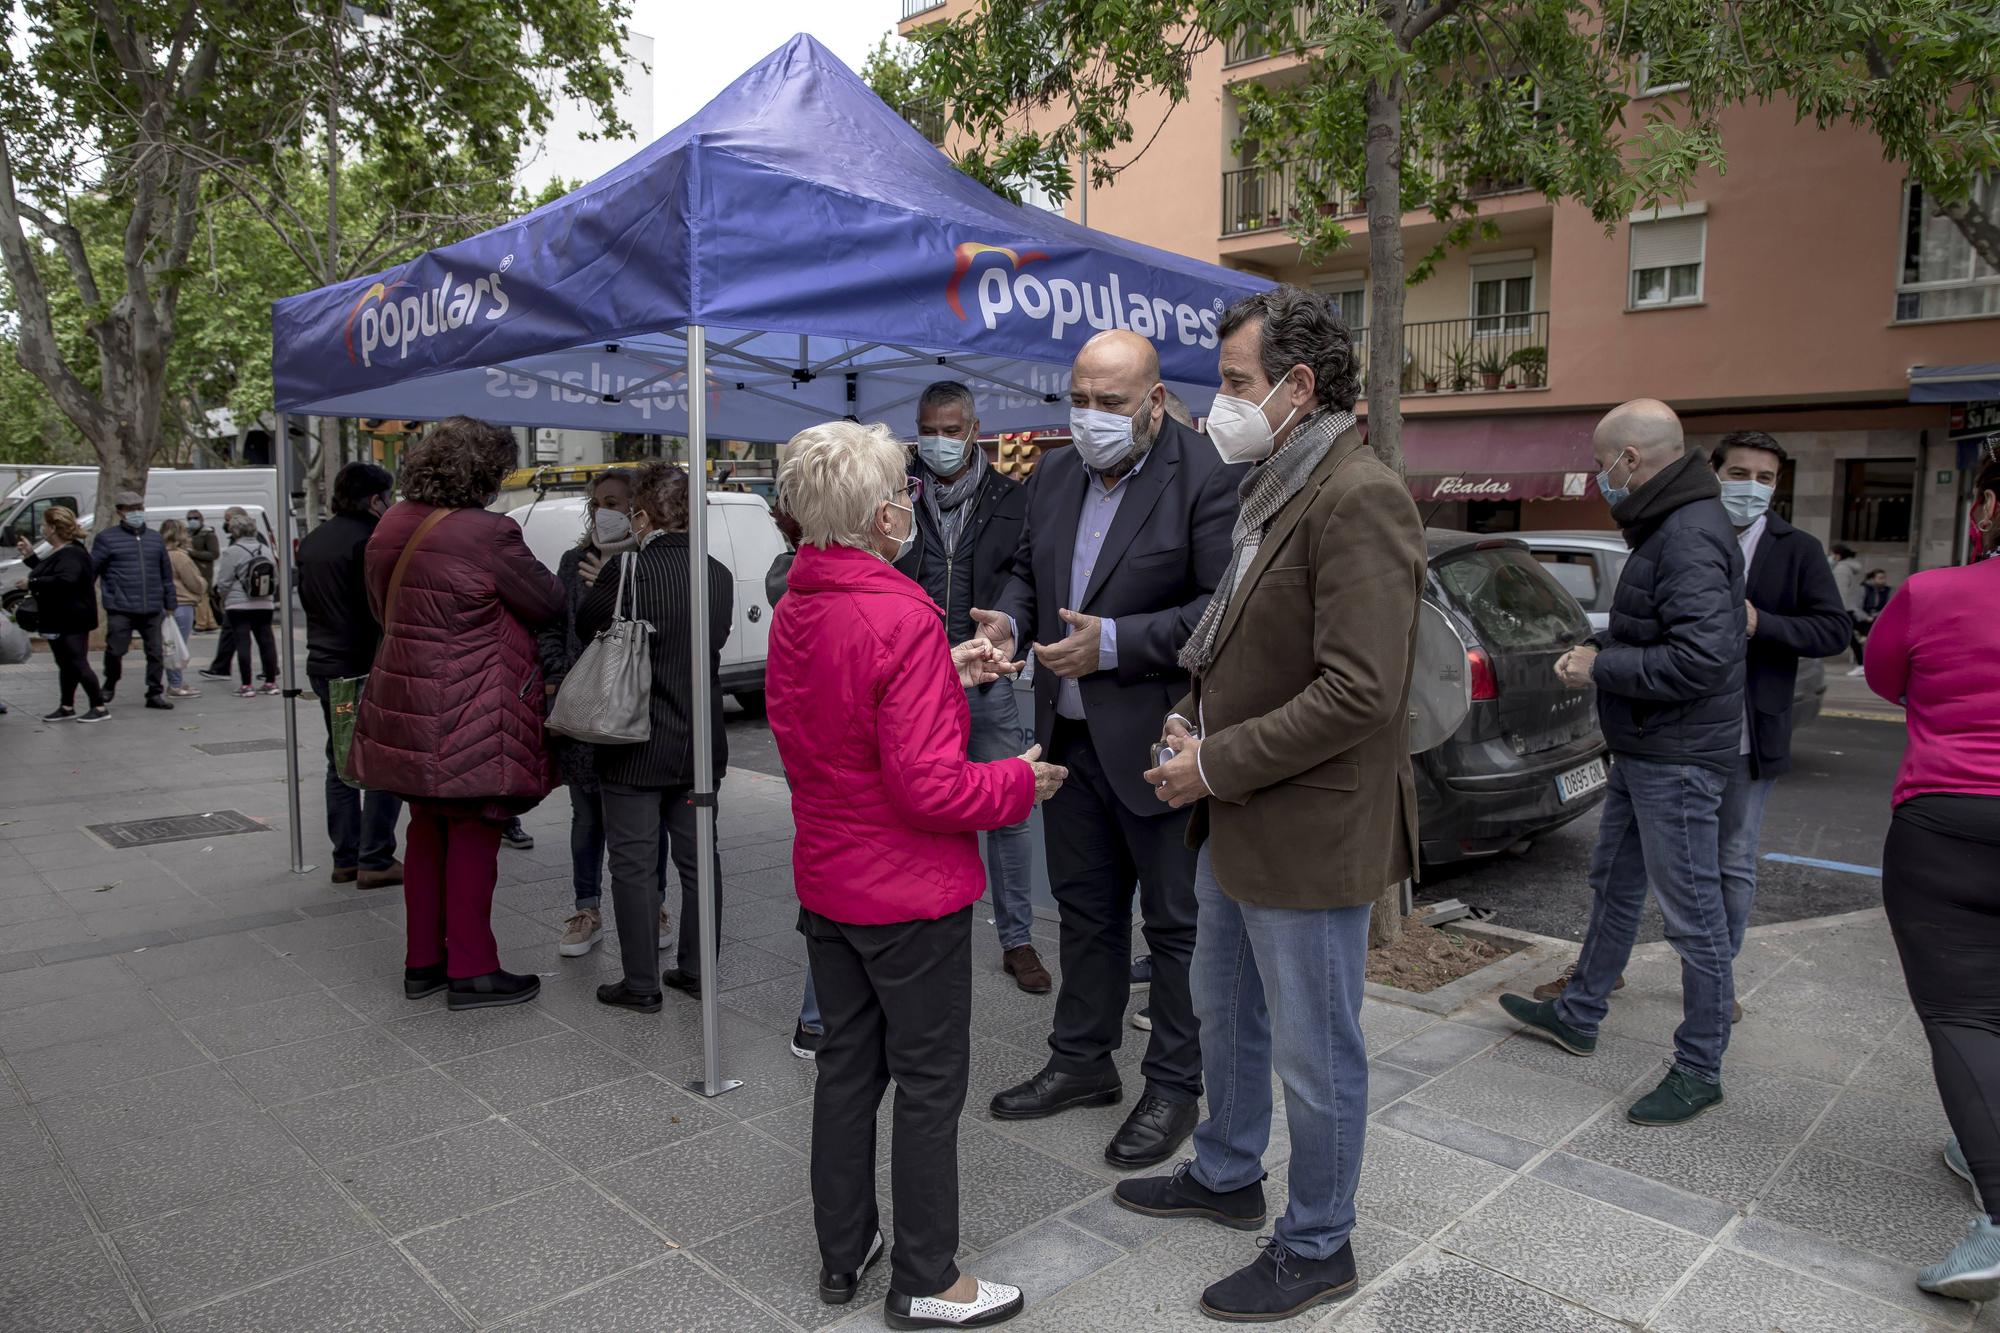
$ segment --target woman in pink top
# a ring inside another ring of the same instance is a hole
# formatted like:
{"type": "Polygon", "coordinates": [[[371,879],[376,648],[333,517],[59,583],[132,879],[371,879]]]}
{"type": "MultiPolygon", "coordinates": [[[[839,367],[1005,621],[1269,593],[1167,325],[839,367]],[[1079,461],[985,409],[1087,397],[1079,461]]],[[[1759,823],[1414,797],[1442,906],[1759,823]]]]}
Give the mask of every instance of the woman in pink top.
{"type": "MultiPolygon", "coordinates": [[[[1982,1209],[1964,1241],[1941,1262],[1921,1271],[1917,1284],[1926,1291],[1974,1302],[2000,1298],[2000,1135],[2000,559],[1977,558],[1968,566],[1917,573],[1905,582],[1876,621],[1866,644],[1866,676],[1874,692],[1907,708],[1908,744],[1894,794],[1895,809],[1883,856],[1884,906],[1904,967],[1906,983],[1930,1044],[1938,1089],[1954,1134],[1944,1150],[1947,1166],[1973,1184],[1982,1209]]],[[[2000,457],[1987,462],[1976,481],[1972,515],[1982,557],[2000,552],[2000,457]]]]}
{"type": "Polygon", "coordinates": [[[1016,759],[974,764],[966,758],[970,722],[964,687],[1012,670],[978,640],[951,650],[936,603],[891,564],[911,539],[918,483],[906,475],[906,450],[882,427],[836,422],[802,431],[780,451],[779,501],[800,527],[800,544],[771,631],[766,690],[770,726],[790,785],[796,830],[793,876],[824,1033],[818,1048],[811,1148],[811,1179],[824,1302],[848,1304],[884,1248],[876,1202],[876,1112],[889,1081],[896,1083],[891,1169],[895,1240],[884,1316],[891,1328],[983,1327],[1009,1319],[1023,1307],[1020,1290],[959,1271],[957,1129],[969,1078],[972,908],[986,885],[976,832],[1016,824],[1059,787],[1066,770],[1039,762],[1039,747],[1016,759]]]}

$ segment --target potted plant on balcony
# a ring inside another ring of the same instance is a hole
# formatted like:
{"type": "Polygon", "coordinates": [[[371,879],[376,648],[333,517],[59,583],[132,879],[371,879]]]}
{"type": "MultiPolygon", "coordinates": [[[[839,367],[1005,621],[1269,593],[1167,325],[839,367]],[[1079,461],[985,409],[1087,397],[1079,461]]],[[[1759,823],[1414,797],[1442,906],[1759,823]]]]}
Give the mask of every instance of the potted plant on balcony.
{"type": "Polygon", "coordinates": [[[1540,388],[1545,380],[1547,360],[1546,348],[1542,346],[1528,346],[1517,350],[1508,359],[1509,364],[1520,369],[1522,387],[1540,388]]]}
{"type": "Polygon", "coordinates": [[[1499,389],[1501,379],[1507,368],[1507,360],[1497,351],[1488,351],[1480,355],[1473,363],[1473,369],[1479,374],[1482,389],[1486,391],[1494,391],[1499,389]]]}
{"type": "Polygon", "coordinates": [[[1466,344],[1448,353],[1447,361],[1450,371],[1450,384],[1453,392],[1463,392],[1470,388],[1471,380],[1472,360],[1470,344],[1466,344]]]}
{"type": "Polygon", "coordinates": [[[1427,368],[1423,373],[1423,384],[1425,393],[1436,393],[1440,391],[1440,377],[1438,371],[1432,368],[1427,368]]]}

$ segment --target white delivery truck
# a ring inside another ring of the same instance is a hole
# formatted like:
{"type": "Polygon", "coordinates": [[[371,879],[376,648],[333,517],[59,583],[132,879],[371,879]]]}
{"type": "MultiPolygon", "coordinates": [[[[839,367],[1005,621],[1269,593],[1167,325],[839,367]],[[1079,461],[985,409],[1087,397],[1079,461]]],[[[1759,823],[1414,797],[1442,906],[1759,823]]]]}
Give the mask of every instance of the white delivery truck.
{"type": "MultiPolygon", "coordinates": [[[[153,525],[167,518],[183,518],[190,509],[201,509],[209,523],[220,530],[223,509],[235,504],[257,515],[268,538],[274,516],[279,513],[274,468],[187,469],[155,468],[149,473],[146,492],[147,516],[153,525]]],[[[25,478],[0,501],[0,605],[10,604],[21,596],[26,582],[26,569],[15,547],[16,538],[24,536],[41,548],[42,515],[49,507],[60,506],[74,511],[87,529],[91,527],[99,474],[96,468],[52,468],[25,478]]]]}
{"type": "MultiPolygon", "coordinates": [[[[730,569],[734,587],[734,621],[728,642],[722,648],[720,665],[721,687],[749,711],[761,710],[771,617],[764,580],[774,560],[787,548],[766,501],[756,493],[710,492],[707,497],[709,554],[730,569]]],[[[582,497],[552,497],[508,511],[521,526],[531,551],[544,566],[555,573],[564,552],[577,545],[583,531],[586,502],[582,497]]]]}

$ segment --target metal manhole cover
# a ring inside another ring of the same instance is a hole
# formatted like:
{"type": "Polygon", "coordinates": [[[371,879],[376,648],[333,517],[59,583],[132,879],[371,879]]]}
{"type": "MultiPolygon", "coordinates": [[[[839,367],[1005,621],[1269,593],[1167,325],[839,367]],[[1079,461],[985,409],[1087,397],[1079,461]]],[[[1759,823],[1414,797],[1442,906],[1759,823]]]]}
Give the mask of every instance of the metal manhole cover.
{"type": "Polygon", "coordinates": [[[175,842],[268,831],[265,826],[236,811],[224,810],[198,815],[181,815],[86,826],[86,830],[112,848],[135,848],[175,842]]]}
{"type": "Polygon", "coordinates": [[[280,737],[239,741],[202,743],[192,747],[207,754],[217,756],[280,751],[285,750],[285,743],[280,737]]]}

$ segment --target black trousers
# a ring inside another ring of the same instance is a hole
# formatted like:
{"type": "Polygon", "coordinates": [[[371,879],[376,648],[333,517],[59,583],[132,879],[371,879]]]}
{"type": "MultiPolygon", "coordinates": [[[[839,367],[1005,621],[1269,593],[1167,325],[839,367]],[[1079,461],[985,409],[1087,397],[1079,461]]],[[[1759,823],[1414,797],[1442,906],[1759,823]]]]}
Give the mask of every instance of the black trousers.
{"type": "MultiPolygon", "coordinates": [[[[614,912],[627,988],[644,993],[659,993],[661,986],[658,954],[658,916],[664,898],[659,868],[660,840],[665,835],[681,883],[677,966],[687,972],[700,974],[696,813],[687,787],[662,789],[636,788],[605,782],[600,785],[614,912]]],[[[720,942],[722,895],[719,849],[714,858],[716,930],[720,942]]]]}
{"type": "Polygon", "coordinates": [[[220,607],[220,600],[212,599],[219,628],[215,659],[208,670],[212,676],[222,677],[230,674],[235,656],[238,635],[236,625],[220,607]]]}
{"type": "Polygon", "coordinates": [[[834,1274],[857,1271],[880,1225],[876,1193],[876,1114],[886,1086],[896,1082],[890,1176],[895,1228],[891,1285],[904,1295],[931,1296],[951,1288],[960,1276],[954,1260],[959,1241],[958,1126],[970,1075],[971,907],[940,919],[876,926],[849,926],[802,910],[800,921],[824,1026],[816,1061],[811,1167],[815,1221],[822,1262],[834,1274]]]}
{"type": "Polygon", "coordinates": [[[102,706],[102,692],[99,679],[89,660],[88,631],[61,635],[50,641],[52,655],[58,667],[61,708],[74,708],[76,689],[81,685],[91,708],[102,706]]]}
{"type": "Polygon", "coordinates": [[[1901,958],[1907,986],[1931,1048],[1934,1074],[1945,1112],[1988,1209],[2000,1222],[2000,869],[2000,797],[1930,795],[1911,798],[1896,808],[1884,850],[1883,879],[1884,906],[1901,958]]]}
{"type": "Polygon", "coordinates": [[[1115,1072],[1113,1054],[1123,1039],[1130,986],[1132,889],[1136,881],[1153,965],[1149,1004],[1153,1026],[1143,1067],[1147,1090],[1174,1101],[1190,1101],[1201,1094],[1201,1059],[1188,971],[1196,934],[1195,853],[1185,842],[1190,815],[1161,806],[1161,815],[1134,814],[1114,791],[1083,723],[1058,718],[1048,761],[1068,767],[1069,776],[1060,792],[1043,806],[1048,873],[1060,914],[1061,984],[1050,1041],[1052,1068],[1082,1076],[1115,1072]]]}
{"type": "Polygon", "coordinates": [[[276,682],[279,673],[273,625],[274,609],[230,609],[226,615],[231,647],[239,653],[239,681],[246,686],[251,683],[252,675],[251,659],[253,643],[261,659],[263,681],[276,682]]]}
{"type": "Polygon", "coordinates": [[[140,635],[144,649],[146,693],[147,698],[160,697],[164,691],[163,623],[165,612],[157,610],[147,614],[107,611],[103,685],[106,692],[114,691],[122,676],[122,661],[135,631],[140,635]]]}

